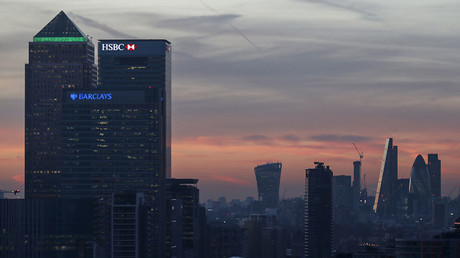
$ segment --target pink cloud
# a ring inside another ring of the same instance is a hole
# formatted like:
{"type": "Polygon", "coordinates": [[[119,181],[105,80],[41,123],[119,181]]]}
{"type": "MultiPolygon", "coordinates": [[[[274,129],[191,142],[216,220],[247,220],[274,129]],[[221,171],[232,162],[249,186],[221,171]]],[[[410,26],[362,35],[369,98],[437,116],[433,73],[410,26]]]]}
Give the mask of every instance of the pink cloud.
{"type": "Polygon", "coordinates": [[[235,178],[227,176],[213,175],[211,177],[217,180],[218,180],[234,184],[241,185],[250,185],[251,183],[245,180],[235,178]]]}
{"type": "Polygon", "coordinates": [[[15,175],[11,178],[14,180],[22,184],[24,184],[25,178],[24,180],[24,175],[15,175]]]}

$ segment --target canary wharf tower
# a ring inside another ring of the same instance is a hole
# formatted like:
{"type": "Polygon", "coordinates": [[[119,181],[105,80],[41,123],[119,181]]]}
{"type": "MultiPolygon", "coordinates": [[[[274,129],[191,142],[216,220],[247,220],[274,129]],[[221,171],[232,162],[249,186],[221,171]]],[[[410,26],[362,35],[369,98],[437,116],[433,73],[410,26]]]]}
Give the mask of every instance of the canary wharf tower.
{"type": "MultiPolygon", "coordinates": [[[[127,251],[141,255],[135,257],[164,257],[165,219],[165,180],[170,177],[170,148],[171,52],[170,42],[166,40],[100,40],[98,44],[98,88],[89,90],[67,89],[63,90],[62,118],[62,198],[71,199],[84,199],[94,197],[108,204],[114,195],[123,196],[128,190],[143,194],[146,219],[141,221],[145,226],[145,232],[132,230],[129,237],[130,242],[136,235],[138,240],[131,242],[137,244],[128,248],[125,237],[121,237],[119,229],[112,231],[112,257],[126,257],[127,251]]],[[[112,224],[100,226],[108,228],[106,232],[110,232],[111,228],[128,227],[124,223],[125,213],[104,220],[112,224]]]]}
{"type": "Polygon", "coordinates": [[[51,198],[59,196],[59,180],[62,172],[60,166],[61,158],[60,154],[62,95],[63,89],[90,89],[96,86],[96,69],[94,63],[94,46],[88,38],[68,17],[62,10],[58,15],[33,37],[33,42],[29,42],[29,62],[25,67],[25,198],[51,198]]]}

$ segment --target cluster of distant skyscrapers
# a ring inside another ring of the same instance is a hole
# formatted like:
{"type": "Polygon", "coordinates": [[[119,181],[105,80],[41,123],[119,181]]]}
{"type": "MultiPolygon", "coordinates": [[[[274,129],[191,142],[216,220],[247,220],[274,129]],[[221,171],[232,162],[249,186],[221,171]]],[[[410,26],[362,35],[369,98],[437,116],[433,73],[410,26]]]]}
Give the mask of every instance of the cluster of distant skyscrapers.
{"type": "MultiPolygon", "coordinates": [[[[414,217],[418,219],[432,220],[435,215],[441,222],[445,216],[442,208],[435,210],[435,206],[441,199],[441,162],[438,158],[438,154],[428,154],[428,164],[426,164],[422,156],[418,155],[414,162],[409,179],[398,179],[398,147],[393,145],[393,138],[387,138],[385,145],[377,189],[373,205],[373,212],[383,218],[388,218],[401,216],[408,217],[414,217]]],[[[332,228],[333,222],[333,203],[338,204],[334,212],[340,213],[343,205],[358,218],[362,207],[368,201],[367,188],[361,189],[360,181],[361,175],[361,160],[352,162],[354,169],[353,173],[354,179],[351,187],[349,176],[333,176],[332,170],[321,162],[315,162],[316,168],[306,170],[305,187],[305,257],[331,257],[333,248],[332,239],[333,232],[332,228]]],[[[259,200],[265,208],[276,208],[279,198],[279,188],[282,163],[268,163],[254,168],[258,187],[259,200]]]]}
{"type": "Polygon", "coordinates": [[[394,146],[392,138],[388,138],[386,141],[382,164],[380,171],[378,184],[373,209],[377,214],[384,216],[394,216],[401,215],[414,216],[424,218],[431,218],[433,211],[433,204],[441,199],[441,162],[438,158],[438,154],[428,154],[428,165],[420,154],[414,161],[409,179],[398,179],[398,147],[394,146]]]}

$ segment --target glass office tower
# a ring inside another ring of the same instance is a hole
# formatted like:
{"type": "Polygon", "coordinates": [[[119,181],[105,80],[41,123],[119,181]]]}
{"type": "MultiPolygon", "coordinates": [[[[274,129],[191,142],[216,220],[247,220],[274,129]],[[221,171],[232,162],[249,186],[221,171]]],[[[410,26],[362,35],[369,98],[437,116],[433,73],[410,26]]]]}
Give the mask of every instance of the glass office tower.
{"type": "Polygon", "coordinates": [[[441,197],[441,160],[439,160],[438,155],[439,154],[428,154],[428,161],[427,165],[430,175],[431,189],[434,198],[436,199],[440,199],[441,197]]]}
{"type": "Polygon", "coordinates": [[[63,173],[61,178],[63,198],[77,199],[97,197],[102,198],[110,198],[113,192],[131,190],[154,192],[159,192],[164,180],[165,168],[164,162],[165,148],[161,127],[164,122],[158,102],[162,97],[153,89],[148,88],[143,90],[135,90],[127,89],[82,91],[66,90],[64,98],[62,120],[62,147],[63,173]]]}
{"type": "Polygon", "coordinates": [[[61,12],[33,37],[33,42],[29,42],[29,62],[25,67],[25,198],[51,198],[59,196],[59,181],[62,170],[60,166],[61,158],[60,140],[61,130],[62,89],[87,89],[94,88],[96,84],[96,69],[94,65],[94,46],[85,34],[61,11],[61,12]]]}
{"type": "Polygon", "coordinates": [[[305,184],[305,241],[305,258],[328,258],[332,256],[333,240],[333,232],[332,228],[333,222],[333,173],[329,166],[324,166],[324,163],[320,162],[315,162],[315,168],[310,169],[306,169],[305,184]]]}
{"type": "MultiPolygon", "coordinates": [[[[112,194],[124,191],[135,191],[143,193],[146,208],[145,234],[138,239],[144,239],[145,257],[163,257],[165,232],[165,181],[170,175],[170,110],[171,102],[170,43],[165,40],[100,40],[98,47],[99,73],[97,90],[64,90],[62,117],[62,197],[67,198],[86,198],[95,197],[110,206],[112,194]]],[[[106,229],[111,230],[109,225],[98,224],[100,233],[107,236],[106,229]]],[[[104,213],[103,207],[100,212],[104,213]]]]}
{"type": "Polygon", "coordinates": [[[155,94],[156,98],[151,100],[155,103],[156,109],[161,120],[155,130],[160,142],[162,150],[155,158],[161,160],[163,177],[171,178],[171,43],[166,40],[100,40],[98,47],[98,88],[103,90],[122,89],[129,90],[142,89],[147,89],[155,94]]]}
{"type": "Polygon", "coordinates": [[[393,145],[393,138],[387,138],[383,155],[379,177],[378,185],[373,208],[374,212],[382,216],[390,216],[395,214],[397,210],[396,205],[398,197],[395,193],[398,188],[397,176],[398,174],[398,147],[393,145]]]}
{"type": "Polygon", "coordinates": [[[425,217],[423,218],[431,217],[432,213],[432,201],[433,197],[430,179],[430,175],[427,166],[423,157],[419,154],[416,158],[412,167],[411,172],[409,184],[409,189],[410,203],[411,212],[414,216],[425,217]]]}
{"type": "Polygon", "coordinates": [[[279,194],[280,180],[282,165],[281,163],[266,163],[268,164],[259,165],[254,168],[257,184],[258,193],[259,201],[262,201],[263,207],[266,208],[277,208],[279,200],[279,194]]]}

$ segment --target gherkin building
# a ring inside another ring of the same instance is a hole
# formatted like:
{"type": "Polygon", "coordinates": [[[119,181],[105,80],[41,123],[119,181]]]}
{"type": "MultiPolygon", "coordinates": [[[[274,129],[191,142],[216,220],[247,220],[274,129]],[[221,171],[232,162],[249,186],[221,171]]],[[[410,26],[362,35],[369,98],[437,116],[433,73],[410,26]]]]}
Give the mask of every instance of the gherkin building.
{"type": "Polygon", "coordinates": [[[427,218],[431,216],[432,208],[431,210],[432,203],[432,199],[431,186],[429,174],[426,163],[424,159],[421,155],[418,155],[415,160],[413,164],[411,172],[409,185],[410,205],[410,211],[413,215],[418,217],[427,218]]]}

